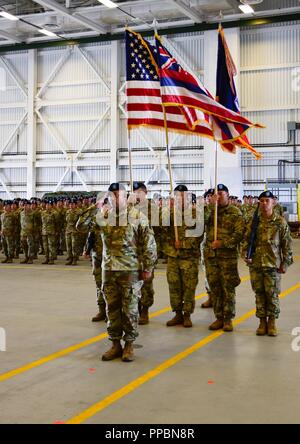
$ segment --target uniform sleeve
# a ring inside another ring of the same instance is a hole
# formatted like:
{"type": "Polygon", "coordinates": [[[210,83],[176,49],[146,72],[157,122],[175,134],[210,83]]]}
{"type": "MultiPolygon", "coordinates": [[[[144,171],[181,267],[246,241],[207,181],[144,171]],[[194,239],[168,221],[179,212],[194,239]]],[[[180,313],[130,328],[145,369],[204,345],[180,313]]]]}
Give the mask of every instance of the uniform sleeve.
{"type": "Polygon", "coordinates": [[[152,228],[150,228],[149,224],[146,219],[142,218],[138,230],[140,250],[140,259],[142,263],[144,271],[152,271],[156,262],[157,258],[157,248],[155,240],[154,233],[152,228]]]}
{"type": "Polygon", "coordinates": [[[282,258],[282,262],[283,266],[287,268],[289,266],[293,263],[292,241],[292,240],[289,227],[287,222],[286,222],[283,218],[284,222],[281,232],[281,244],[282,258]]]}
{"type": "Polygon", "coordinates": [[[232,213],[232,230],[231,235],[222,240],[222,247],[230,249],[235,249],[239,245],[243,238],[244,234],[245,227],[245,223],[241,213],[239,210],[235,213],[237,214],[232,213]]]}

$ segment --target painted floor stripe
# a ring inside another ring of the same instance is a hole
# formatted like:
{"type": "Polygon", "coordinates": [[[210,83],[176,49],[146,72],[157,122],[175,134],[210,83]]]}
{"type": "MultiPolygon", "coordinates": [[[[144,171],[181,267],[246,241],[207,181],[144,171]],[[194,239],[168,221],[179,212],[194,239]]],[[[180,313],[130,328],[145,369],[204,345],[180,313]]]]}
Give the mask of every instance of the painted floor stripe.
{"type": "MultiPolygon", "coordinates": [[[[226,333],[221,330],[213,333],[204,338],[190,347],[175,355],[161,364],[131,382],[82,412],[67,421],[66,424],[80,424],[102,411],[109,406],[135,390],[147,382],[151,380],[200,349],[206,345],[217,339],[226,333]]],[[[233,322],[234,326],[238,325],[251,317],[255,314],[255,308],[242,316],[233,322]]],[[[281,293],[280,298],[284,298],[291,293],[300,288],[300,282],[281,293]]]]}

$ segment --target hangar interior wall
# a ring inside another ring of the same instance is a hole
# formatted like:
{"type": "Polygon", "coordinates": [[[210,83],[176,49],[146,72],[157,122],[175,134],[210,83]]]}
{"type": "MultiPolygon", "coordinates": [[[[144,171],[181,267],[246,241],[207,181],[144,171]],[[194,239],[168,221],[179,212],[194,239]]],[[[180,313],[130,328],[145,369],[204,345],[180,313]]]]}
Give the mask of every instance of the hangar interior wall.
{"type": "MultiPolygon", "coordinates": [[[[63,190],[103,190],[111,180],[129,181],[127,148],[128,144],[125,111],[125,56],[124,45],[120,42],[106,42],[82,46],[49,48],[4,54],[0,56],[0,198],[42,196],[45,192],[63,190]]],[[[300,122],[300,22],[290,22],[240,30],[239,97],[243,112],[249,119],[266,125],[266,130],[250,130],[249,137],[263,154],[263,159],[258,163],[248,151],[242,150],[241,160],[245,193],[257,193],[265,188],[265,182],[299,179],[299,165],[285,164],[283,178],[278,166],[280,160],[300,160],[298,148],[288,144],[287,122],[300,122]]],[[[169,186],[165,150],[165,137],[163,132],[146,129],[132,131],[133,167],[134,179],[146,181],[152,191],[167,193],[169,186]]],[[[186,182],[191,190],[199,192],[204,189],[204,170],[203,141],[200,137],[169,134],[175,182],[186,182]]],[[[205,79],[204,64],[204,33],[166,36],[165,44],[185,67],[205,79]]],[[[285,201],[295,201],[294,189],[277,189],[285,201]]],[[[294,141],[295,145],[300,143],[300,131],[296,131],[294,141]]]]}

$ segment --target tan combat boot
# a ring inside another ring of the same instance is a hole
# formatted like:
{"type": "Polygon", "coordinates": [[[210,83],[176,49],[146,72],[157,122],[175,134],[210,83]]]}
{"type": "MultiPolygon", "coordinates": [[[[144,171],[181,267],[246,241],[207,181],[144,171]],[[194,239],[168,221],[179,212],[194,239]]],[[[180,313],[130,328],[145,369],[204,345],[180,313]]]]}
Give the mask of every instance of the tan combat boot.
{"type": "Polygon", "coordinates": [[[149,318],[148,307],[142,307],[140,316],[139,321],[139,325],[145,325],[149,323],[149,318]]]}
{"type": "Polygon", "coordinates": [[[168,326],[174,326],[178,325],[183,324],[183,320],[184,322],[182,311],[176,311],[176,313],[174,317],[165,324],[168,326]]]}
{"type": "Polygon", "coordinates": [[[71,258],[67,258],[67,263],[66,261],[65,265],[72,265],[73,261],[73,259],[71,258]]]}
{"type": "Polygon", "coordinates": [[[7,263],[11,264],[12,262],[13,264],[13,258],[11,257],[9,257],[6,262],[7,263]]]}
{"type": "Polygon", "coordinates": [[[219,319],[215,320],[209,327],[209,330],[217,330],[222,329],[224,324],[223,323],[223,319],[219,319]]]}
{"type": "Polygon", "coordinates": [[[193,325],[191,320],[190,313],[184,313],[183,316],[183,326],[186,328],[191,328],[193,325]]]}
{"type": "Polygon", "coordinates": [[[102,360],[105,361],[109,361],[118,358],[122,356],[123,350],[121,344],[119,340],[115,340],[114,339],[113,344],[109,350],[102,355],[102,360]]]}
{"type": "Polygon", "coordinates": [[[54,260],[50,258],[48,262],[48,265],[54,265],[54,260]]]}
{"type": "Polygon", "coordinates": [[[5,259],[0,262],[3,264],[4,264],[8,262],[8,257],[5,258],[5,259]]]}
{"type": "Polygon", "coordinates": [[[212,308],[213,304],[212,303],[211,297],[209,294],[208,300],[201,304],[201,308],[212,308]]]}
{"type": "Polygon", "coordinates": [[[263,336],[267,334],[267,319],[265,318],[260,318],[260,321],[259,326],[256,331],[256,335],[259,336],[263,336]]]}
{"type": "Polygon", "coordinates": [[[49,258],[46,257],[44,261],[43,260],[42,264],[48,264],[49,262],[49,258]]]}
{"type": "Polygon", "coordinates": [[[95,316],[92,318],[92,322],[99,322],[103,320],[106,320],[106,314],[105,309],[104,309],[101,307],[99,307],[99,313],[95,316]]]}
{"type": "Polygon", "coordinates": [[[134,361],[134,356],[133,343],[131,342],[125,342],[125,345],[122,356],[122,361],[125,362],[130,362],[134,361]]]}
{"type": "Polygon", "coordinates": [[[275,320],[275,318],[271,317],[269,317],[268,322],[267,328],[268,332],[268,336],[276,337],[278,333],[277,330],[275,320]]]}
{"type": "Polygon", "coordinates": [[[33,264],[33,258],[31,257],[29,257],[27,263],[28,264],[33,264]]]}
{"type": "Polygon", "coordinates": [[[25,258],[25,259],[20,261],[20,264],[28,264],[29,258],[25,258]]]}
{"type": "Polygon", "coordinates": [[[223,329],[224,332],[231,332],[233,331],[233,327],[232,320],[230,319],[226,319],[228,320],[224,320],[224,324],[223,329]]]}

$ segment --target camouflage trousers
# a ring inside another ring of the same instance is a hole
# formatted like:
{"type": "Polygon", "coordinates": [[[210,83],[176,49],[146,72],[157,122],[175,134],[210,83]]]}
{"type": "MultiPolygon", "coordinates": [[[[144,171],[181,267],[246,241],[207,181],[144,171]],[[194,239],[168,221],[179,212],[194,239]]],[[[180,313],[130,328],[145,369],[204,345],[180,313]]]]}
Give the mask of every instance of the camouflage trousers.
{"type": "Polygon", "coordinates": [[[102,256],[99,257],[96,253],[97,252],[92,252],[92,271],[94,278],[96,286],[96,291],[97,303],[100,309],[102,306],[105,310],[105,300],[104,300],[101,288],[102,288],[102,256]]]}
{"type": "Polygon", "coordinates": [[[255,293],[256,301],[256,316],[259,318],[273,317],[278,318],[280,313],[280,308],[279,297],[281,282],[281,276],[275,268],[270,268],[264,267],[259,269],[251,266],[250,271],[251,284],[252,288],[255,293]]]}
{"type": "Polygon", "coordinates": [[[144,282],[141,292],[141,300],[140,302],[142,307],[148,307],[148,308],[152,306],[154,302],[154,291],[153,284],[154,276],[154,272],[153,272],[151,277],[149,280],[145,281],[144,282]]]}
{"type": "Polygon", "coordinates": [[[169,287],[170,303],[171,303],[172,311],[183,311],[187,313],[193,313],[195,305],[195,293],[198,282],[199,264],[199,257],[186,259],[175,258],[168,256],[167,273],[167,279],[169,287]]]}
{"type": "Polygon", "coordinates": [[[240,283],[239,272],[238,274],[237,258],[223,258],[216,256],[212,257],[206,257],[205,259],[206,275],[211,294],[214,313],[217,319],[224,319],[229,320],[235,318],[235,289],[240,283]]]}
{"type": "Polygon", "coordinates": [[[54,235],[43,235],[42,237],[43,239],[43,243],[44,251],[46,258],[53,260],[56,256],[56,236],[54,235]]]}
{"type": "Polygon", "coordinates": [[[108,335],[110,340],[122,340],[122,336],[125,342],[132,342],[138,337],[138,321],[139,317],[138,306],[138,302],[141,296],[139,281],[138,272],[129,272],[119,271],[109,272],[103,271],[103,279],[102,288],[104,299],[106,304],[107,326],[108,335]]]}
{"type": "Polygon", "coordinates": [[[4,253],[6,257],[13,259],[14,258],[15,250],[15,239],[13,235],[12,236],[8,235],[4,235],[2,238],[3,248],[4,253]]]}
{"type": "Polygon", "coordinates": [[[81,252],[80,241],[79,233],[66,233],[66,239],[67,255],[68,259],[78,258],[81,252]]]}
{"type": "Polygon", "coordinates": [[[25,256],[25,258],[33,258],[35,255],[35,248],[34,235],[32,234],[29,234],[25,235],[21,235],[21,243],[25,256]]]}

